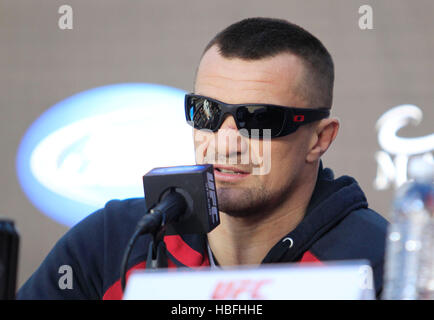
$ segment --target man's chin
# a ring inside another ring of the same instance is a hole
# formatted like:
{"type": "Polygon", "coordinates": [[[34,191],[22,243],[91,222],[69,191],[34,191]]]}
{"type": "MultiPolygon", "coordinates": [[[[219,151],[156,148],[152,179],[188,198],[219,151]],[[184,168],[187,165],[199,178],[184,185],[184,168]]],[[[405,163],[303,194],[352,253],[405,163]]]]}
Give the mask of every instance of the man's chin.
{"type": "Polygon", "coordinates": [[[261,197],[255,197],[250,193],[246,191],[238,190],[231,188],[220,188],[217,193],[218,201],[219,211],[223,212],[228,215],[234,217],[247,217],[256,215],[260,212],[262,212],[261,207],[262,200],[261,197]]]}
{"type": "Polygon", "coordinates": [[[233,190],[233,188],[217,188],[217,194],[218,204],[219,210],[229,214],[232,212],[244,211],[245,207],[245,203],[244,199],[242,200],[237,201],[237,197],[239,200],[239,193],[241,193],[237,190],[233,190]]]}

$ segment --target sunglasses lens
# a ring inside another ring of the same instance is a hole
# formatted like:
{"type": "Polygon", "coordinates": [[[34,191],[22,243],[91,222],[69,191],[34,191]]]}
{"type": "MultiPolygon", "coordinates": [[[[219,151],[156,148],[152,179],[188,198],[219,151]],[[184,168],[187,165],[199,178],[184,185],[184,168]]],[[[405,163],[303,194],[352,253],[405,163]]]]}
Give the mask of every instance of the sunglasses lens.
{"type": "MultiPolygon", "coordinates": [[[[271,130],[271,137],[277,136],[281,130],[285,119],[284,112],[283,110],[276,108],[261,106],[248,106],[238,110],[239,112],[241,109],[242,116],[238,118],[238,111],[237,115],[238,121],[245,123],[245,128],[249,129],[249,133],[253,129],[260,129],[259,135],[262,137],[263,130],[267,129],[271,130]]],[[[253,132],[249,134],[252,135],[253,132]]]]}
{"type": "MultiPolygon", "coordinates": [[[[257,137],[261,138],[266,135],[264,130],[271,130],[271,137],[277,137],[281,133],[285,120],[285,112],[282,108],[276,107],[256,105],[247,105],[243,106],[234,106],[234,112],[231,113],[235,118],[239,129],[247,129],[245,130],[239,130],[241,134],[251,137],[257,137]]],[[[201,96],[193,96],[187,96],[186,105],[186,111],[187,119],[192,122],[196,129],[207,129],[213,131],[217,130],[224,112],[228,112],[220,103],[201,96]]]]}
{"type": "Polygon", "coordinates": [[[221,114],[221,110],[217,103],[214,102],[202,97],[190,97],[188,104],[188,108],[187,113],[190,121],[193,121],[195,128],[200,129],[216,130],[221,114]]]}

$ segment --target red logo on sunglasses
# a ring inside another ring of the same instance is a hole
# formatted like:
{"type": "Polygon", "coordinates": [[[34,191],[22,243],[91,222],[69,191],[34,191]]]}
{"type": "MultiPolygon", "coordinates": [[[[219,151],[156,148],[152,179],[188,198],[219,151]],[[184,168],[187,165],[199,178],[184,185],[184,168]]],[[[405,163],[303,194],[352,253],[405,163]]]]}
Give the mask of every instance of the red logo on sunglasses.
{"type": "Polygon", "coordinates": [[[293,121],[296,122],[303,122],[304,120],[304,115],[296,115],[293,117],[293,121]]]}

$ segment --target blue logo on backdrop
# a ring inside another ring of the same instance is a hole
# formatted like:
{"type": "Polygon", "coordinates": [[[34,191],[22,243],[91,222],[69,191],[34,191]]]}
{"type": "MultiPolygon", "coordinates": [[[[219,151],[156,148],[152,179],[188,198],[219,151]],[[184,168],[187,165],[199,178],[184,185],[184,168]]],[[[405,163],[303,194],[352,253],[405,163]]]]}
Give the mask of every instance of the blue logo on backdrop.
{"type": "Polygon", "coordinates": [[[58,103],[46,111],[33,123],[24,136],[19,147],[17,157],[17,173],[19,181],[25,193],[33,204],[41,211],[57,221],[68,226],[72,226],[94,211],[104,206],[106,202],[112,199],[122,199],[134,197],[143,197],[142,176],[155,167],[189,165],[194,163],[194,152],[191,126],[186,125],[183,105],[185,92],[175,88],[153,84],[127,83],[100,87],[76,94],[58,103]]]}

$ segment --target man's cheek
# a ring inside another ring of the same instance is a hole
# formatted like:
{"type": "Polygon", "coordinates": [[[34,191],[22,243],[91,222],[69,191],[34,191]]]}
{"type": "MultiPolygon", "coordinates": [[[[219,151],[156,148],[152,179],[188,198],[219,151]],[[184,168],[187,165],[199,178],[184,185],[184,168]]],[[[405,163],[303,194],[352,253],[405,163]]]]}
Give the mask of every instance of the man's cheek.
{"type": "Polygon", "coordinates": [[[250,152],[251,162],[253,166],[252,173],[254,175],[266,175],[270,173],[271,169],[272,160],[271,143],[271,130],[267,131],[269,129],[265,129],[263,133],[262,139],[250,139],[250,152]]]}

